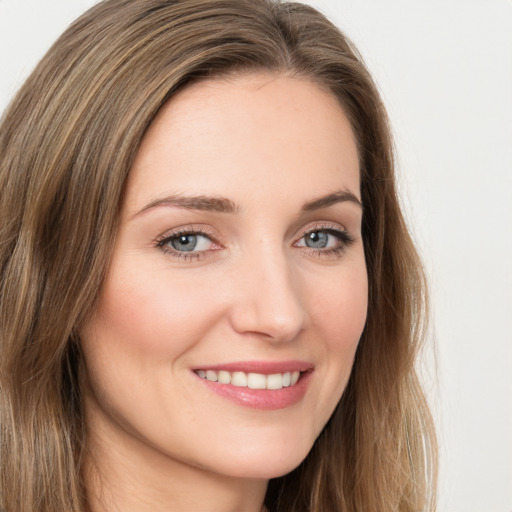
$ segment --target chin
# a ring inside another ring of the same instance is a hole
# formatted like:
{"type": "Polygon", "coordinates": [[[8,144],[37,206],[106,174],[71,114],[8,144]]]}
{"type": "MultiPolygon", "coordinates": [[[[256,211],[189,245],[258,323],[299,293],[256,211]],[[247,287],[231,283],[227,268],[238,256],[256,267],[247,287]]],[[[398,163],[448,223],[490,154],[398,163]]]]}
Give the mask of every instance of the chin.
{"type": "MultiPolygon", "coordinates": [[[[263,479],[267,480],[283,476],[289,473],[299,466],[306,457],[311,449],[311,445],[303,446],[298,446],[290,442],[288,445],[284,444],[278,449],[267,449],[255,444],[245,449],[238,452],[238,456],[231,457],[220,471],[224,473],[228,476],[235,477],[255,479],[263,479]]],[[[219,471],[220,467],[215,470],[219,471]]]]}

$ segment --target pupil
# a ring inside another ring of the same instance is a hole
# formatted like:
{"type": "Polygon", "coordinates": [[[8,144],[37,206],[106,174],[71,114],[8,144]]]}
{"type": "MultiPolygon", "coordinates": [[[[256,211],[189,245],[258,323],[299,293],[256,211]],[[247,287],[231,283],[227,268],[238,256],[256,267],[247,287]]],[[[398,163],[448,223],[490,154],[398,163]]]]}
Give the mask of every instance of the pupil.
{"type": "Polygon", "coordinates": [[[328,235],[325,233],[320,231],[318,232],[313,232],[307,235],[306,240],[306,246],[313,248],[322,248],[326,247],[328,240],[328,235]]]}
{"type": "Polygon", "coordinates": [[[196,247],[197,241],[197,236],[188,234],[189,235],[181,235],[176,238],[172,240],[171,244],[173,248],[179,251],[192,251],[196,247]]]}

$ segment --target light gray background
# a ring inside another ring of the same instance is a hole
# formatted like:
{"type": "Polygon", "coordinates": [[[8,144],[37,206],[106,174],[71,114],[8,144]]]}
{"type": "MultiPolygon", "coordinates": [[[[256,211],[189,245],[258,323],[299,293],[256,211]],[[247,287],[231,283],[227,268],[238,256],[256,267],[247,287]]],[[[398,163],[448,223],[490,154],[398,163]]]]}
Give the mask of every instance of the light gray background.
{"type": "MultiPolygon", "coordinates": [[[[512,0],[309,0],[345,30],[362,52],[381,89],[395,131],[404,205],[431,279],[434,327],[437,349],[437,371],[429,348],[424,374],[439,427],[441,452],[440,512],[512,512],[512,74],[512,0]]],[[[0,0],[0,112],[49,45],[75,17],[96,1],[92,0],[0,0]]]]}

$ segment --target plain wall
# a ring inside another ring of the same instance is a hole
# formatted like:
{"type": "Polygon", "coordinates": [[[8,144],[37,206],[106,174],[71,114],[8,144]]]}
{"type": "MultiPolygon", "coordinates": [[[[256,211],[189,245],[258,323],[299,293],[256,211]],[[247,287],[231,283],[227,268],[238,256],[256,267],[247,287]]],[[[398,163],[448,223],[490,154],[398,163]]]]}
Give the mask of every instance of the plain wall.
{"type": "MultiPolygon", "coordinates": [[[[437,371],[433,363],[432,350],[428,348],[425,378],[438,423],[441,453],[440,512],[512,512],[512,0],[432,0],[428,1],[394,0],[310,0],[351,37],[362,53],[381,90],[391,118],[397,142],[397,155],[405,209],[430,277],[434,326],[437,349],[437,371]]],[[[75,17],[95,2],[91,0],[0,0],[0,112],[46,49],[75,17]]]]}

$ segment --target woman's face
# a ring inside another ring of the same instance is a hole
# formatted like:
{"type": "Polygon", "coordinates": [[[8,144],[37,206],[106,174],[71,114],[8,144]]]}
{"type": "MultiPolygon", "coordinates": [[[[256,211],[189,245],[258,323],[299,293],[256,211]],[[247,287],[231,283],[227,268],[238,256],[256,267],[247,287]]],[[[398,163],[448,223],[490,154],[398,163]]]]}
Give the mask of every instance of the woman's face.
{"type": "Polygon", "coordinates": [[[367,279],[362,238],[358,156],[352,128],[334,97],[310,82],[280,75],[253,74],[198,83],[183,90],[164,106],[142,141],[129,178],[120,227],[108,273],[95,312],[81,331],[85,366],[85,408],[91,437],[107,450],[127,452],[132,461],[158,461],[158,467],[196,469],[234,477],[269,478],[287,473],[303,460],[335,408],[345,388],[367,313],[367,279]]]}

